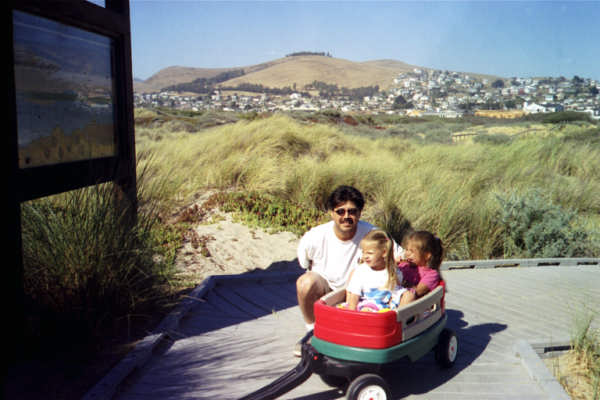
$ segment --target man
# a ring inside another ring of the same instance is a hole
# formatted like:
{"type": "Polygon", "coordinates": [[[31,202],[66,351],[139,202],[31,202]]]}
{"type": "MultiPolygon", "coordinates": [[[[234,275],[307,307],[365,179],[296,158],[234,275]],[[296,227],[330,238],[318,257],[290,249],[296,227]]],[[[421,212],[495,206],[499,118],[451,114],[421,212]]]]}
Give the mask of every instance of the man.
{"type": "MultiPolygon", "coordinates": [[[[313,305],[321,297],[330,291],[345,287],[351,272],[360,257],[360,241],[374,226],[359,219],[365,203],[362,193],[352,186],[339,186],[330,195],[327,201],[327,207],[332,220],[309,230],[301,239],[298,248],[298,260],[301,267],[307,270],[296,282],[298,302],[308,331],[313,329],[315,319],[313,305]]],[[[294,350],[295,356],[300,356],[301,347],[298,342],[294,350]]],[[[395,256],[402,252],[401,248],[395,243],[395,256]]]]}

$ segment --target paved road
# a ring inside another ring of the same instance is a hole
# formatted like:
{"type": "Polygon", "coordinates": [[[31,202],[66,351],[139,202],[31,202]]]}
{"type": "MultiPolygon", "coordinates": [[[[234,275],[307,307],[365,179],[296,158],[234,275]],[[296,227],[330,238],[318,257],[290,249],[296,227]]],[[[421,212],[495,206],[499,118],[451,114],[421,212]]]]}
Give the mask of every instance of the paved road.
{"type": "MultiPolygon", "coordinates": [[[[597,312],[600,301],[600,265],[584,266],[556,266],[452,270],[443,272],[449,290],[446,299],[449,326],[456,331],[460,342],[459,358],[452,370],[440,370],[430,354],[412,365],[409,361],[390,376],[394,398],[423,399],[542,399],[561,398],[561,393],[551,384],[533,379],[525,362],[515,353],[515,344],[523,339],[529,342],[559,343],[569,339],[577,318],[588,312],[597,312]]],[[[171,339],[158,346],[149,361],[120,385],[115,398],[121,400],[164,399],[232,399],[240,397],[267,384],[296,365],[299,359],[292,357],[293,344],[305,333],[295,296],[295,274],[266,274],[213,280],[214,287],[202,291],[202,298],[196,299],[170,335],[171,339]]],[[[281,397],[287,399],[323,400],[343,398],[343,393],[328,387],[314,374],[308,381],[281,397]]]]}

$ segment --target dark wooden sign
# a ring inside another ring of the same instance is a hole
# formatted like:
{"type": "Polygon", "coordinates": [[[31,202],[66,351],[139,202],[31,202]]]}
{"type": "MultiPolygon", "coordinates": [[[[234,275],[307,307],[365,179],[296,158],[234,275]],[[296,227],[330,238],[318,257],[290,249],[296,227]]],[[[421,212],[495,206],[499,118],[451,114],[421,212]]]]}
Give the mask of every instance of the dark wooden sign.
{"type": "Polygon", "coordinates": [[[22,318],[23,272],[21,246],[20,203],[25,201],[109,181],[115,182],[135,207],[136,199],[135,152],[133,118],[133,87],[131,65],[131,38],[128,0],[85,1],[12,0],[7,7],[9,71],[8,131],[4,133],[3,161],[9,174],[6,214],[8,216],[6,226],[9,245],[12,250],[4,278],[6,294],[16,319],[22,318]]]}

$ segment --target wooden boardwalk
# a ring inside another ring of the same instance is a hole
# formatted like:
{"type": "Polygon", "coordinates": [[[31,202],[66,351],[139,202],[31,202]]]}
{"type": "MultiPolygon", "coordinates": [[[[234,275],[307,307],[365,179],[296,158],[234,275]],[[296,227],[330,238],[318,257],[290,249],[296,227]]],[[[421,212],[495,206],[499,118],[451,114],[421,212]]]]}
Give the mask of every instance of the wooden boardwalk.
{"type": "MultiPolygon", "coordinates": [[[[415,363],[402,365],[389,378],[394,398],[423,399],[549,399],[558,397],[548,387],[532,378],[521,357],[516,355],[515,345],[520,339],[540,343],[559,343],[569,339],[577,317],[586,312],[598,312],[600,301],[600,265],[443,270],[449,289],[446,299],[448,326],[455,330],[459,339],[459,353],[456,365],[451,370],[439,370],[431,354],[415,363]]],[[[167,340],[157,346],[151,358],[120,385],[114,398],[121,400],[164,399],[235,399],[264,386],[296,365],[299,360],[291,355],[294,344],[305,332],[295,295],[295,279],[298,273],[274,273],[268,274],[250,274],[234,277],[214,278],[183,316],[167,340]]],[[[344,394],[325,385],[314,374],[309,380],[282,397],[286,399],[322,400],[343,398],[344,394]]]]}

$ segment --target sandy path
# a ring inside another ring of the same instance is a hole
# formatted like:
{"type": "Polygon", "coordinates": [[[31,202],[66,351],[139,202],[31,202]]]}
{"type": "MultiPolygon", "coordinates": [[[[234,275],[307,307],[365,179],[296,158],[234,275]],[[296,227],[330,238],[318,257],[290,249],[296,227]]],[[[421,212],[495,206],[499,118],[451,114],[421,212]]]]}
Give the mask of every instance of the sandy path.
{"type": "MultiPolygon", "coordinates": [[[[181,275],[199,282],[211,275],[238,274],[256,270],[266,270],[298,269],[296,258],[296,251],[299,240],[294,234],[289,232],[271,233],[259,228],[253,228],[234,222],[231,215],[216,210],[203,217],[201,222],[187,232],[183,247],[179,251],[177,258],[177,267],[181,275]]],[[[195,205],[201,207],[208,195],[204,195],[195,205]]]]}

